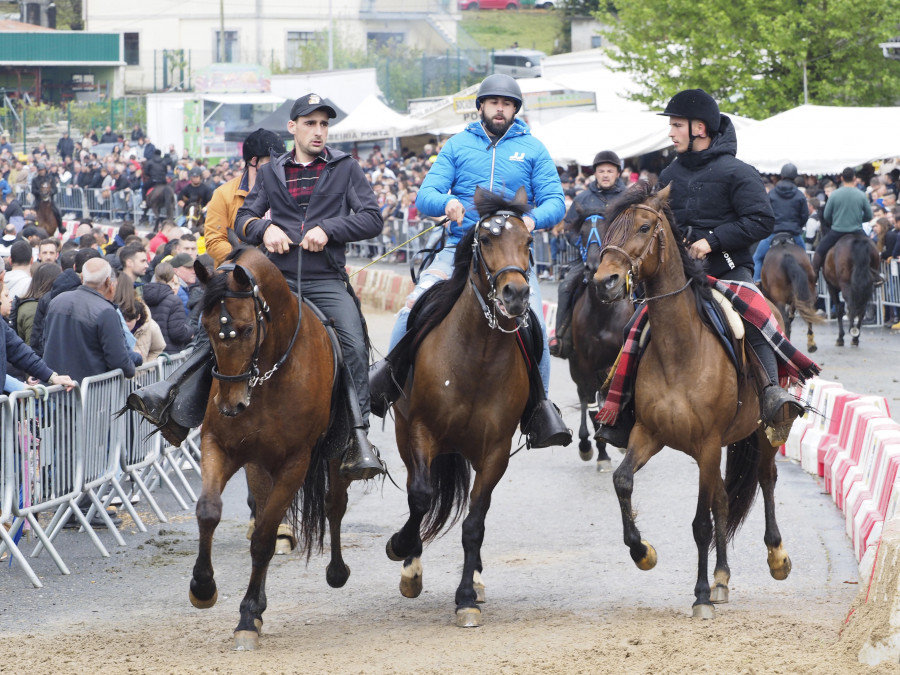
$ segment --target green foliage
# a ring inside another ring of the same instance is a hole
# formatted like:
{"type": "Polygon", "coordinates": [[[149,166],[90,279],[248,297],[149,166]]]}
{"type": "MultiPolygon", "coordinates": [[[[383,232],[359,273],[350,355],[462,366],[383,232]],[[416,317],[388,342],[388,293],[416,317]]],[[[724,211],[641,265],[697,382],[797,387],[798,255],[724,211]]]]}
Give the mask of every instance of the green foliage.
{"type": "Polygon", "coordinates": [[[462,28],[485,49],[505,49],[516,43],[522,48],[536,49],[549,54],[560,53],[559,37],[565,20],[562,12],[555,10],[522,10],[518,11],[504,10],[484,10],[473,12],[466,11],[462,15],[462,28]]]}
{"type": "Polygon", "coordinates": [[[687,88],[701,87],[718,99],[723,111],[761,119],[803,103],[803,69],[806,64],[810,104],[856,106],[896,105],[900,84],[900,62],[884,59],[878,44],[896,35],[900,0],[863,4],[849,0],[771,0],[763,4],[746,0],[616,0],[617,17],[605,11],[597,14],[599,20],[612,25],[606,36],[616,48],[612,54],[618,70],[628,72],[645,92],[633,98],[660,109],[675,92],[687,88]]]}
{"type": "Polygon", "coordinates": [[[57,11],[57,29],[62,30],[83,30],[84,26],[82,18],[82,0],[55,0],[57,11]]]}

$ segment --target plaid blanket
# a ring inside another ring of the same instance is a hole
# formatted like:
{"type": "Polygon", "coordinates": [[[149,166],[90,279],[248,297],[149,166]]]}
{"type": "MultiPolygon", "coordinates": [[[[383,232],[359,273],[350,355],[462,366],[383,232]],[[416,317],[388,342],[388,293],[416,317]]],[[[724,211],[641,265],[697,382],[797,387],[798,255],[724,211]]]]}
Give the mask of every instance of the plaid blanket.
{"type": "MultiPolygon", "coordinates": [[[[782,332],[765,298],[756,286],[742,282],[721,280],[708,276],[710,284],[728,298],[743,320],[759,329],[773,348],[779,367],[779,376],[784,384],[801,383],[820,372],[820,367],[795,347],[782,332]]],[[[625,329],[626,338],[603,406],[596,416],[597,421],[606,425],[614,424],[622,407],[631,397],[641,349],[640,344],[642,333],[649,328],[648,305],[643,305],[635,314],[625,329]]]]}

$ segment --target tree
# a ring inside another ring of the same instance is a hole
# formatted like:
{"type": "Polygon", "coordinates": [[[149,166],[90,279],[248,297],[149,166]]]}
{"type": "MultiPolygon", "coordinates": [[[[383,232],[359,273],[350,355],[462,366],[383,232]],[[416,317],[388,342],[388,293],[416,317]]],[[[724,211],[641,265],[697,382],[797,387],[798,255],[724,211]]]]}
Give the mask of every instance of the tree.
{"type": "Polygon", "coordinates": [[[82,18],[82,0],[55,0],[57,11],[57,29],[62,30],[71,30],[76,31],[85,29],[82,18]]]}
{"type": "Polygon", "coordinates": [[[895,105],[900,89],[900,63],[884,59],[878,44],[896,35],[900,0],[884,0],[878,3],[860,3],[849,0],[771,0],[763,4],[746,0],[616,0],[616,14],[601,12],[596,17],[610,25],[605,34],[612,46],[613,69],[628,72],[644,91],[632,97],[659,109],[680,89],[701,87],[717,98],[723,111],[761,119],[804,103],[803,73],[806,68],[809,104],[856,106],[895,105]]]}

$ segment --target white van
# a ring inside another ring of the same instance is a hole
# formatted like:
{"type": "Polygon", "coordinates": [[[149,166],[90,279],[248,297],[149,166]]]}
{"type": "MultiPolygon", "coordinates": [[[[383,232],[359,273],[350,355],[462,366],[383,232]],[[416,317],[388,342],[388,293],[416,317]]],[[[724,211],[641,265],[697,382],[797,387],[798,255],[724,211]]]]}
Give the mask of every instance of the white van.
{"type": "Polygon", "coordinates": [[[546,57],[546,53],[536,50],[514,48],[516,49],[497,50],[492,53],[492,68],[488,68],[490,72],[510,75],[515,78],[541,77],[541,60],[546,57]]]}

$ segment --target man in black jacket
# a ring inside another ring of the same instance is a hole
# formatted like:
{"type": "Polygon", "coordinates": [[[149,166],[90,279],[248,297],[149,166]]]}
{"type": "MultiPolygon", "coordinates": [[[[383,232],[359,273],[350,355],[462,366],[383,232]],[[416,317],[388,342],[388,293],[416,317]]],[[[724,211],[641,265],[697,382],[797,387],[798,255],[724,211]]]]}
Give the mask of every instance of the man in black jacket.
{"type": "Polygon", "coordinates": [[[203,172],[199,167],[195,167],[190,170],[190,182],[182,188],[177,197],[179,206],[183,209],[189,204],[193,202],[198,203],[201,209],[205,209],[207,205],[212,197],[213,189],[203,182],[203,172]]]}
{"type": "Polygon", "coordinates": [[[167,183],[167,170],[166,165],[163,161],[159,150],[155,150],[152,157],[145,161],[143,167],[143,197],[146,201],[147,194],[154,185],[162,185],[167,183]]]}
{"type": "MultiPolygon", "coordinates": [[[[256,183],[238,211],[234,228],[239,237],[253,245],[264,244],[274,264],[281,270],[289,284],[297,288],[332,321],[343,349],[345,394],[350,417],[351,437],[342,457],[340,470],[345,479],[367,479],[384,472],[383,466],[367,436],[369,408],[368,372],[364,325],[344,271],[346,243],[371,238],[383,230],[383,222],[373,190],[357,162],[346,153],[326,147],[329,120],[335,117],[334,107],[317,95],[311,93],[294,101],[287,129],[294,135],[295,149],[259,167],[256,183]],[[302,248],[302,279],[297,279],[297,256],[302,248]]],[[[179,408],[185,408],[183,392],[197,389],[186,384],[212,368],[209,346],[198,346],[187,362],[162,385],[145,388],[128,397],[127,405],[167,432],[182,435],[189,421],[170,404],[179,393],[179,408]]]]}
{"type": "MultiPolygon", "coordinates": [[[[577,245],[581,222],[588,215],[603,215],[609,203],[626,189],[620,178],[623,167],[622,161],[615,152],[607,150],[596,153],[593,163],[594,181],[575,197],[564,218],[564,227],[567,238],[573,245],[577,245]]],[[[584,262],[577,262],[572,264],[558,287],[558,300],[555,336],[548,342],[551,355],[567,359],[570,348],[568,332],[572,316],[575,291],[578,285],[584,282],[584,262]]],[[[586,246],[587,242],[582,242],[581,246],[586,246]]]]}
{"type": "Polygon", "coordinates": [[[792,235],[795,243],[805,250],[805,244],[803,236],[809,215],[808,203],[806,198],[797,187],[794,182],[798,175],[797,167],[793,164],[789,163],[783,166],[780,173],[781,178],[768,195],[774,214],[774,226],[772,234],[760,241],[753,256],[754,268],[754,283],[760,283],[762,265],[767,252],[775,235],[785,233],[792,235]]]}

